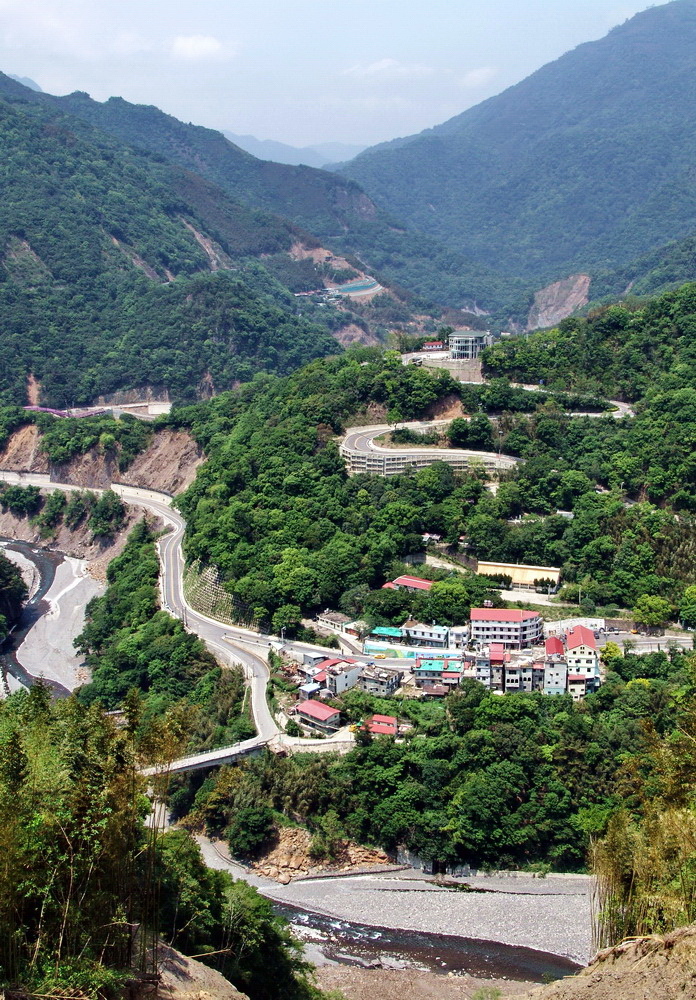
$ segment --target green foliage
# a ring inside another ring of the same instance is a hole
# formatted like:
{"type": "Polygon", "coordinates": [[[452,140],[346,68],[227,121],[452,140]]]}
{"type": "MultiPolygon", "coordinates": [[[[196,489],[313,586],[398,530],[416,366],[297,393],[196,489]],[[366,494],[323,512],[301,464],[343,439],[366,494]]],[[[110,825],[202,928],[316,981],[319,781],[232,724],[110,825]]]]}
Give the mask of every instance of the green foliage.
{"type": "Polygon", "coordinates": [[[28,591],[18,567],[0,552],[0,644],[4,640],[10,627],[20,616],[23,602],[27,599],[28,591]]]}
{"type": "Polygon", "coordinates": [[[274,820],[272,811],[268,807],[251,805],[242,808],[236,813],[232,822],[226,832],[226,837],[230,850],[233,855],[246,858],[252,857],[260,852],[268,843],[273,833],[274,827],[274,820]]]}
{"type": "Polygon", "coordinates": [[[168,709],[177,707],[185,713],[190,750],[207,749],[236,742],[254,735],[254,726],[243,711],[245,687],[242,669],[221,670],[199,640],[187,632],[179,620],[158,609],[157,585],[159,566],[152,531],[142,522],[134,528],[122,553],[108,565],[107,576],[109,585],[105,594],[89,602],[84,629],[74,643],[92,671],[92,682],[80,691],[81,700],[89,705],[99,701],[110,709],[119,708],[132,690],[142,693],[144,700],[139,710],[144,722],[157,717],[168,709]]]}
{"type": "MultiPolygon", "coordinates": [[[[298,236],[287,223],[240,207],[206,183],[60,112],[50,100],[33,101],[10,95],[0,101],[0,131],[7,154],[2,164],[6,209],[0,229],[0,304],[3,317],[3,357],[0,363],[0,402],[24,403],[29,372],[41,383],[41,402],[61,408],[89,403],[99,394],[146,385],[167,386],[174,399],[195,399],[199,384],[222,386],[249,379],[257,370],[289,371],[311,358],[337,351],[336,343],[323,328],[297,315],[296,300],[255,259],[270,248],[287,250],[298,236]],[[209,236],[218,253],[214,267],[192,231],[209,236]]],[[[94,440],[112,433],[120,445],[119,462],[124,469],[134,452],[111,425],[99,427],[94,440]]],[[[75,451],[54,427],[52,443],[63,461],[75,451]]],[[[97,429],[96,421],[87,430],[70,432],[70,437],[97,429]]],[[[129,436],[148,433],[132,426],[129,436]]],[[[0,422],[0,438],[8,427],[0,422]]]]}
{"type": "Polygon", "coordinates": [[[153,961],[152,943],[160,938],[187,953],[215,952],[208,960],[253,1000],[321,1000],[299,947],[284,921],[274,915],[269,903],[243,882],[234,882],[228,874],[207,868],[193,839],[181,829],[162,836],[143,824],[149,810],[140,765],[153,759],[147,755],[173,731],[171,718],[164,717],[143,727],[120,726],[96,706],[87,708],[74,698],[55,702],[41,683],[0,703],[0,840],[4,852],[0,873],[0,985],[31,994],[60,995],[77,991],[93,1000],[120,997],[134,967],[151,972],[153,961]]]}
{"type": "Polygon", "coordinates": [[[26,516],[37,512],[41,505],[41,498],[40,489],[35,486],[19,486],[0,484],[0,506],[4,512],[8,510],[19,516],[26,516]]]}
{"type": "Polygon", "coordinates": [[[648,626],[663,626],[668,622],[672,615],[672,607],[669,601],[657,596],[643,594],[639,598],[633,610],[633,615],[636,623],[648,626]]]}
{"type": "Polygon", "coordinates": [[[100,495],[93,507],[88,522],[88,526],[96,537],[111,538],[122,526],[125,519],[125,505],[118,495],[110,489],[100,495]]]}

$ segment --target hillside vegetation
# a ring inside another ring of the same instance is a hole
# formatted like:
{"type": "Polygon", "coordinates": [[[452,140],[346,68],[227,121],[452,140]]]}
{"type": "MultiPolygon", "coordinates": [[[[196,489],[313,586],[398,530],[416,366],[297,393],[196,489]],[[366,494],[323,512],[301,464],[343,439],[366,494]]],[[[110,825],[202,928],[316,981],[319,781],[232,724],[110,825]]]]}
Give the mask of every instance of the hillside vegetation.
{"type": "Polygon", "coordinates": [[[98,706],[86,708],[75,698],[52,702],[48,688],[39,683],[0,702],[0,840],[4,849],[0,869],[0,985],[20,994],[69,995],[116,1000],[128,992],[127,981],[154,971],[152,959],[158,937],[190,954],[213,953],[208,960],[252,1000],[320,1000],[321,995],[311,982],[299,947],[282,920],[274,916],[269,903],[243,882],[207,868],[193,839],[182,830],[163,834],[144,826],[150,807],[145,795],[146,780],[139,771],[142,764],[164,764],[180,751],[186,732],[175,712],[145,721],[138,713],[137,698],[131,698],[121,726],[98,706]]]}
{"type": "MultiPolygon", "coordinates": [[[[355,259],[405,296],[414,296],[428,303],[472,303],[480,299],[515,302],[521,293],[526,304],[523,285],[509,276],[503,278],[472,255],[458,253],[424,233],[416,232],[377,207],[357,184],[322,170],[258,160],[226,139],[222,133],[179,121],[152,106],[135,105],[116,97],[100,104],[81,91],[64,97],[37,94],[0,73],[0,93],[74,116],[127,143],[185,170],[185,176],[177,182],[187,200],[192,200],[191,185],[197,189],[196,205],[210,200],[205,187],[216,189],[251,209],[251,220],[255,211],[276,213],[308,234],[332,249],[355,259]]],[[[284,273],[297,281],[307,277],[306,264],[284,259],[284,273]]],[[[267,239],[270,230],[294,227],[277,219],[263,222],[262,231],[267,239]]],[[[316,275],[308,287],[317,287],[316,275]]]]}
{"type": "Polygon", "coordinates": [[[378,206],[459,252],[471,255],[496,270],[540,284],[585,269],[594,274],[617,268],[668,242],[694,233],[696,221],[692,176],[696,159],[695,127],[696,5],[693,0],[675,0],[640,13],[601,40],[584,44],[497,96],[430,130],[366,150],[342,169],[342,175],[358,181],[378,206]]]}
{"type": "Polygon", "coordinates": [[[327,330],[297,315],[294,298],[252,257],[289,246],[295,237],[288,225],[234,205],[222,192],[214,193],[202,182],[135,151],[76,120],[15,98],[10,102],[0,100],[0,133],[5,151],[1,168],[4,196],[0,219],[0,301],[3,347],[0,363],[0,401],[26,402],[26,376],[32,372],[42,385],[42,402],[62,407],[89,402],[98,394],[150,383],[168,388],[175,399],[196,398],[200,386],[228,386],[262,369],[285,373],[312,358],[338,349],[327,330]]]}

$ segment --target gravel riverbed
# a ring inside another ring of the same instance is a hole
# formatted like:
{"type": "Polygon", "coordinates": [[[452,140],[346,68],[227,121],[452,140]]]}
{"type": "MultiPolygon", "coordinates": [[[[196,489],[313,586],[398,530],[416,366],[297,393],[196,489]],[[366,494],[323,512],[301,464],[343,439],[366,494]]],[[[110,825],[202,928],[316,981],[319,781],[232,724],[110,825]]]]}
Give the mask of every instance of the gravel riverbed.
{"type": "Polygon", "coordinates": [[[483,892],[468,892],[441,887],[420,872],[412,871],[295,881],[285,886],[251,874],[225,856],[225,845],[213,845],[204,838],[198,838],[206,861],[211,867],[225,868],[254,885],[269,898],[338,919],[387,928],[471,939],[549,953],[580,965],[586,965],[591,955],[590,879],[582,876],[553,876],[543,879],[522,876],[472,877],[462,880],[483,892]]]}

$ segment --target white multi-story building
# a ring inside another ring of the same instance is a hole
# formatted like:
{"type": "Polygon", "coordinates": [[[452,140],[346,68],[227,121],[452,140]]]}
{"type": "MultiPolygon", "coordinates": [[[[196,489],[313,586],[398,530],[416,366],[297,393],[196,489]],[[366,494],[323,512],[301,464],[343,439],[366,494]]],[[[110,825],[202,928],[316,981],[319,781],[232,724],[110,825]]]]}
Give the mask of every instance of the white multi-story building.
{"type": "Polygon", "coordinates": [[[470,330],[456,330],[449,336],[450,357],[455,360],[476,360],[484,348],[492,345],[494,339],[490,333],[470,330]]]}
{"type": "Polygon", "coordinates": [[[449,628],[445,626],[429,625],[412,620],[407,620],[401,628],[405,642],[415,645],[420,645],[433,648],[447,648],[449,643],[449,628]]]}
{"type": "Polygon", "coordinates": [[[505,648],[520,649],[536,645],[543,641],[543,620],[538,612],[519,609],[506,609],[480,608],[471,610],[471,640],[482,644],[501,643],[505,648]]]}
{"type": "Polygon", "coordinates": [[[580,624],[568,632],[566,636],[566,648],[565,657],[568,667],[569,675],[582,676],[588,681],[587,690],[592,690],[599,685],[600,678],[599,659],[596,640],[592,631],[580,624]]]}

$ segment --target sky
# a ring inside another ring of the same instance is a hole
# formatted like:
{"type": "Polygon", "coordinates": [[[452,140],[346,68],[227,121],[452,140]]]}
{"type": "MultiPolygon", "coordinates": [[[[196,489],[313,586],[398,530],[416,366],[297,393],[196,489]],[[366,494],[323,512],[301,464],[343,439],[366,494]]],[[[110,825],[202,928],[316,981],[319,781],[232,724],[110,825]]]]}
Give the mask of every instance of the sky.
{"type": "Polygon", "coordinates": [[[499,92],[579,44],[602,37],[609,29],[651,5],[644,0],[293,0],[103,0],[0,0],[0,70],[32,78],[48,93],[63,94],[82,89],[101,102],[114,94],[135,103],[152,104],[185,121],[300,146],[336,141],[366,145],[412,133],[437,124],[499,92]]]}

